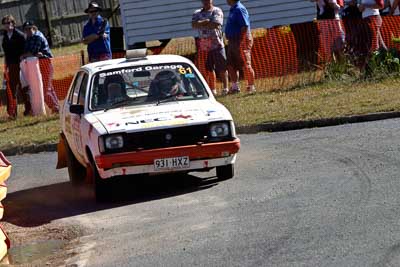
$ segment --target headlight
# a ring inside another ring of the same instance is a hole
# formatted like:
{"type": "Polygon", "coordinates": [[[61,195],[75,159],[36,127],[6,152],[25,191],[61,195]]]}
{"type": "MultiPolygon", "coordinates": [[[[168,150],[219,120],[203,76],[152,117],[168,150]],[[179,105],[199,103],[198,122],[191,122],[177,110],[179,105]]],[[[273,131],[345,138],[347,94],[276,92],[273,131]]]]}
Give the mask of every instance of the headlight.
{"type": "Polygon", "coordinates": [[[109,135],[111,136],[107,136],[104,138],[105,148],[111,150],[118,149],[122,148],[124,144],[123,137],[122,135],[109,135]]]}
{"type": "Polygon", "coordinates": [[[213,138],[221,137],[225,137],[229,135],[230,133],[230,126],[229,122],[221,122],[219,123],[214,123],[210,125],[210,136],[213,138]]]}

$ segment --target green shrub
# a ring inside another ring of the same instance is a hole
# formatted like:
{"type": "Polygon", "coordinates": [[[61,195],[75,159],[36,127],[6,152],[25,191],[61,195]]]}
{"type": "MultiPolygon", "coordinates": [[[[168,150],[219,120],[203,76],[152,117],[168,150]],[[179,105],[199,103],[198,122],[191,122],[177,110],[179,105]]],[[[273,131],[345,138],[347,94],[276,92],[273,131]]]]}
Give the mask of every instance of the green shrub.
{"type": "Polygon", "coordinates": [[[392,48],[388,50],[382,49],[374,52],[368,61],[365,70],[365,77],[370,78],[381,79],[390,76],[398,75],[400,70],[400,63],[399,54],[397,50],[392,48]]]}
{"type": "Polygon", "coordinates": [[[360,64],[365,59],[358,58],[353,54],[348,54],[344,53],[339,60],[333,57],[333,60],[325,65],[324,70],[326,80],[345,81],[354,81],[362,79],[382,79],[395,76],[399,76],[400,72],[400,62],[398,50],[392,48],[388,50],[382,49],[374,52],[370,57],[366,63],[360,64]]]}

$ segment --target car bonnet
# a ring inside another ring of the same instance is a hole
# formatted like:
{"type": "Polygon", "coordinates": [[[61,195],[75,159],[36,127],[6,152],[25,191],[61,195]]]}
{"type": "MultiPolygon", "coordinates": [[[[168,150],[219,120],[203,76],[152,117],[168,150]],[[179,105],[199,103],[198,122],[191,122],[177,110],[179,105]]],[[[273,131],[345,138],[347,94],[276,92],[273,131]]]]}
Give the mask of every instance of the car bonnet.
{"type": "Polygon", "coordinates": [[[126,107],[114,109],[106,111],[96,112],[95,116],[103,125],[109,134],[124,132],[145,131],[171,127],[190,125],[202,124],[214,121],[229,120],[233,120],[228,110],[223,106],[217,102],[206,100],[197,101],[174,102],[157,106],[133,107],[126,107]]]}

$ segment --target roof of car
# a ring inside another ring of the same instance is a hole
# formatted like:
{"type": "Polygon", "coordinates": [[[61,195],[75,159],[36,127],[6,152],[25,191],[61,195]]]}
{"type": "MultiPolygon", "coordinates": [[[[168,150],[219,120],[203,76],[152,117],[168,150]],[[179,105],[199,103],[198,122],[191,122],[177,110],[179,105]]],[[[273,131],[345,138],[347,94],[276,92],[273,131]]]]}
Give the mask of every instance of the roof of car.
{"type": "Polygon", "coordinates": [[[185,63],[192,64],[192,62],[186,58],[181,56],[175,55],[150,55],[145,57],[132,59],[121,58],[97,62],[88,64],[81,67],[83,69],[85,69],[90,72],[95,73],[99,71],[109,70],[126,67],[136,66],[151,65],[155,64],[176,63],[185,63]]]}

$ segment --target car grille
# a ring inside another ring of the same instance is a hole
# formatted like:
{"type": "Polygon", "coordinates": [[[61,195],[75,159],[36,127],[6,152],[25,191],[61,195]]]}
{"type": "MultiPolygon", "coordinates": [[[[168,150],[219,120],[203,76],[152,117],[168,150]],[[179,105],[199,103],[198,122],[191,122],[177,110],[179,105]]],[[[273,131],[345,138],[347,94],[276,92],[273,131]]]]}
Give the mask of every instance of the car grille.
{"type": "Polygon", "coordinates": [[[111,153],[128,152],[133,151],[163,148],[191,145],[197,144],[200,142],[211,142],[207,139],[209,127],[206,123],[206,125],[200,125],[183,127],[171,128],[159,130],[140,132],[125,134],[124,137],[124,147],[121,149],[110,151],[108,152],[111,153]]]}
{"type": "Polygon", "coordinates": [[[205,124],[203,125],[199,125],[180,127],[149,131],[129,133],[123,134],[124,141],[124,145],[122,149],[107,150],[103,153],[106,154],[139,151],[153,149],[184,146],[193,145],[203,143],[209,143],[235,140],[232,135],[222,138],[211,138],[209,135],[209,124],[205,124]]]}

